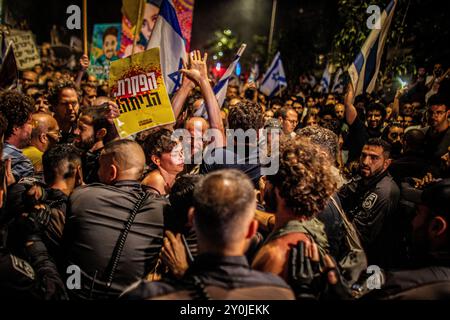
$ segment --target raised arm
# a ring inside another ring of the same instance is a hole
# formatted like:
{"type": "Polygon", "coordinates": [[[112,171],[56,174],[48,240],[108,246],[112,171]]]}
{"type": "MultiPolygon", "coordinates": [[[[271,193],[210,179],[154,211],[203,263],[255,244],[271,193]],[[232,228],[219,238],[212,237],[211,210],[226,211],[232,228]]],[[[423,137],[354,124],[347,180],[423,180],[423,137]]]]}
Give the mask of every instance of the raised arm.
{"type": "Polygon", "coordinates": [[[193,81],[199,85],[204,101],[208,116],[209,125],[211,129],[217,129],[220,133],[222,141],[215,141],[215,146],[218,147],[225,145],[225,134],[222,119],[220,113],[220,108],[217,100],[210,84],[208,77],[207,66],[206,68],[207,53],[205,53],[202,59],[200,51],[196,50],[190,54],[190,70],[184,69],[180,71],[193,81]]]}
{"type": "MultiPolygon", "coordinates": [[[[177,91],[173,97],[171,102],[173,111],[175,116],[175,119],[178,119],[183,109],[184,104],[189,95],[191,91],[191,90],[195,88],[195,83],[188,78],[189,77],[184,76],[182,82],[180,89],[177,91]]],[[[184,62],[184,65],[183,63],[184,69],[187,69],[187,67],[184,62]]]]}
{"type": "Polygon", "coordinates": [[[345,111],[345,115],[346,121],[348,125],[352,125],[355,120],[357,116],[357,111],[353,104],[354,100],[354,93],[355,95],[354,89],[351,83],[349,83],[347,89],[346,94],[344,99],[345,111]]]}
{"type": "Polygon", "coordinates": [[[82,78],[89,66],[89,59],[87,55],[85,54],[84,53],[80,59],[80,64],[81,68],[79,72],[78,73],[75,83],[76,87],[79,89],[81,85],[82,78]]]}
{"type": "Polygon", "coordinates": [[[396,119],[400,112],[400,99],[406,91],[408,89],[404,88],[401,88],[403,89],[398,89],[396,93],[394,98],[392,110],[392,114],[391,119],[396,119]]]}

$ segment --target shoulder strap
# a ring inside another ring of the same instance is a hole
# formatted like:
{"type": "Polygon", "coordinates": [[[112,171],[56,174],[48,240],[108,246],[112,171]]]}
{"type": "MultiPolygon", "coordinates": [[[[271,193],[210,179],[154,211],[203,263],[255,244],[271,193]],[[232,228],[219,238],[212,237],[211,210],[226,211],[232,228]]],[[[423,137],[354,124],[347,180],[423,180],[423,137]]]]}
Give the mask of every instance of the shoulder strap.
{"type": "Polygon", "coordinates": [[[344,227],[346,231],[346,237],[348,242],[352,249],[353,248],[363,250],[363,248],[356,230],[354,226],[348,219],[345,213],[341,207],[333,197],[330,197],[332,203],[339,213],[343,221],[344,227]]]}
{"type": "Polygon", "coordinates": [[[109,288],[112,284],[113,279],[126,241],[129,232],[136,215],[142,206],[144,202],[150,194],[149,192],[144,192],[139,197],[130,213],[129,217],[125,224],[117,241],[111,257],[106,270],[109,270],[107,274],[106,281],[106,286],[109,288]]]}

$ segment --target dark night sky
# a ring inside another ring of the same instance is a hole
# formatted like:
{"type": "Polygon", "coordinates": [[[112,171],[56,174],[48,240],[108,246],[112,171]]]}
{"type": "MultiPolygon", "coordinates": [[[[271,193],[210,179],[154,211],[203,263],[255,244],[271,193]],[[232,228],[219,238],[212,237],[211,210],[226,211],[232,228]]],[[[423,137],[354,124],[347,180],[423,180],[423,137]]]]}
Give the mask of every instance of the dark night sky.
{"type": "MultiPolygon", "coordinates": [[[[291,51],[289,59],[300,57],[304,64],[301,68],[310,68],[316,54],[321,53],[327,53],[330,49],[332,38],[338,27],[337,22],[337,1],[327,0],[278,0],[278,8],[274,39],[280,39],[279,46],[282,54],[291,51]]],[[[195,0],[191,48],[202,49],[211,38],[216,30],[231,29],[240,39],[249,45],[246,55],[252,52],[252,35],[268,36],[269,32],[272,0],[195,0]]],[[[447,42],[444,38],[448,31],[449,20],[436,1],[422,0],[409,0],[412,4],[409,10],[406,25],[416,25],[411,34],[417,37],[415,44],[417,51],[418,61],[422,61],[428,56],[432,57],[429,64],[434,60],[444,61],[450,54],[447,42]],[[437,33],[433,26],[434,19],[443,27],[437,33]],[[429,53],[429,48],[436,48],[433,53],[429,53]]],[[[36,34],[38,42],[49,41],[49,35],[52,25],[56,24],[65,28],[67,18],[66,9],[70,4],[77,4],[81,6],[82,0],[4,0],[15,16],[27,20],[32,31],[36,34]]],[[[88,8],[89,40],[92,35],[92,26],[96,23],[120,22],[122,0],[88,0],[88,8]]],[[[70,32],[77,35],[81,38],[81,31],[70,32]]],[[[386,2],[389,0],[378,0],[374,2],[386,2]]],[[[407,3],[403,0],[402,4],[407,3]]]]}
{"type": "MultiPolygon", "coordinates": [[[[192,40],[193,46],[201,48],[217,29],[229,28],[238,33],[242,41],[251,41],[253,34],[267,35],[269,31],[271,8],[272,0],[195,0],[192,40]]],[[[77,4],[81,6],[82,0],[6,0],[15,15],[19,15],[28,20],[30,27],[37,36],[38,42],[49,41],[49,32],[53,23],[64,27],[67,18],[66,9],[70,4],[77,4]]],[[[96,23],[121,22],[121,8],[122,0],[88,0],[88,19],[89,29],[92,30],[92,25],[96,23]]]]}

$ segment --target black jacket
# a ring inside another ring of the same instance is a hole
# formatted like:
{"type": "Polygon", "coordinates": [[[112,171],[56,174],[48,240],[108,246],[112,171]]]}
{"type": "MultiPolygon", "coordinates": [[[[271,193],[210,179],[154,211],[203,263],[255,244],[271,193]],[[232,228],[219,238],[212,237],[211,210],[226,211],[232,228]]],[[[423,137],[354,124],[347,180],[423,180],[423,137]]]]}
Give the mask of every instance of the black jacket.
{"type": "Polygon", "coordinates": [[[143,280],[136,283],[124,292],[120,297],[129,300],[139,300],[159,297],[164,296],[185,290],[192,290],[192,298],[195,299],[195,295],[198,290],[194,284],[194,279],[198,279],[207,290],[209,286],[219,287],[228,290],[248,288],[251,289],[249,299],[257,299],[258,295],[258,289],[264,287],[268,287],[272,288],[272,293],[262,298],[267,300],[276,299],[292,299],[293,295],[288,285],[279,277],[270,273],[261,272],[250,269],[247,260],[244,256],[224,257],[207,254],[202,254],[197,257],[186,273],[183,279],[179,281],[171,281],[151,282],[143,280]]]}
{"type": "Polygon", "coordinates": [[[392,222],[395,216],[400,196],[400,191],[397,185],[387,171],[370,179],[356,179],[343,186],[339,192],[339,196],[343,208],[347,214],[350,221],[354,224],[367,255],[369,265],[374,264],[385,267],[391,263],[392,257],[387,252],[392,245],[391,241],[394,233],[392,222]]]}
{"type": "Polygon", "coordinates": [[[163,236],[163,210],[168,201],[156,194],[150,194],[138,211],[125,242],[121,256],[111,287],[106,289],[106,277],[110,269],[110,262],[114,249],[125,224],[128,219],[142,189],[138,181],[121,181],[113,185],[94,184],[76,189],[69,199],[66,226],[64,237],[64,244],[68,265],[76,265],[80,267],[82,276],[82,289],[73,292],[82,298],[89,298],[92,290],[92,298],[110,298],[116,296],[132,283],[146,276],[155,265],[159,254],[163,236]]]}
{"type": "Polygon", "coordinates": [[[450,268],[443,266],[432,266],[413,270],[404,270],[388,272],[385,274],[386,280],[381,290],[374,290],[366,298],[393,300],[446,300],[450,299],[450,268]]]}

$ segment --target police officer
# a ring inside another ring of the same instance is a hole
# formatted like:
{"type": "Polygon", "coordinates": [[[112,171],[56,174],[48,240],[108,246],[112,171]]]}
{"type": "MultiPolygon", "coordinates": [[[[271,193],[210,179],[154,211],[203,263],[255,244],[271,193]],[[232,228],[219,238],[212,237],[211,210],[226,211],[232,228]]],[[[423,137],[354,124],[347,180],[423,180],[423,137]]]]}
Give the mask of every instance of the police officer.
{"type": "Polygon", "coordinates": [[[450,299],[450,233],[449,229],[450,223],[450,179],[445,179],[425,187],[419,196],[408,200],[417,203],[416,214],[411,224],[412,251],[415,263],[410,268],[396,271],[386,272],[385,276],[386,280],[381,290],[374,290],[368,297],[387,299],[415,300],[446,299],[450,299]]]}
{"type": "Polygon", "coordinates": [[[352,180],[340,190],[339,195],[342,205],[348,216],[355,226],[367,255],[369,265],[374,264],[382,266],[392,263],[392,259],[386,251],[385,246],[389,243],[390,249],[395,247],[392,242],[393,236],[392,223],[399,199],[400,195],[399,189],[387,170],[391,162],[390,155],[390,144],[379,138],[371,138],[364,146],[361,153],[359,164],[359,176],[352,180]]]}
{"type": "Polygon", "coordinates": [[[181,280],[176,281],[152,282],[141,280],[125,291],[121,297],[125,299],[207,299],[211,298],[219,300],[232,299],[270,300],[275,299],[294,299],[293,292],[281,278],[275,275],[250,269],[248,262],[244,254],[252,237],[256,232],[258,223],[254,219],[256,204],[253,185],[249,178],[242,172],[234,169],[228,170],[218,170],[207,175],[198,183],[194,192],[194,205],[189,214],[193,221],[198,240],[198,255],[181,280]]]}
{"type": "Polygon", "coordinates": [[[0,214],[0,299],[6,298],[11,299],[66,299],[67,295],[55,265],[49,256],[40,235],[42,226],[38,219],[39,213],[35,212],[21,216],[19,224],[22,236],[21,242],[24,247],[24,251],[27,261],[12,254],[5,246],[6,240],[6,233],[7,217],[3,208],[3,202],[5,191],[5,171],[4,164],[2,161],[0,172],[0,214]]]}

